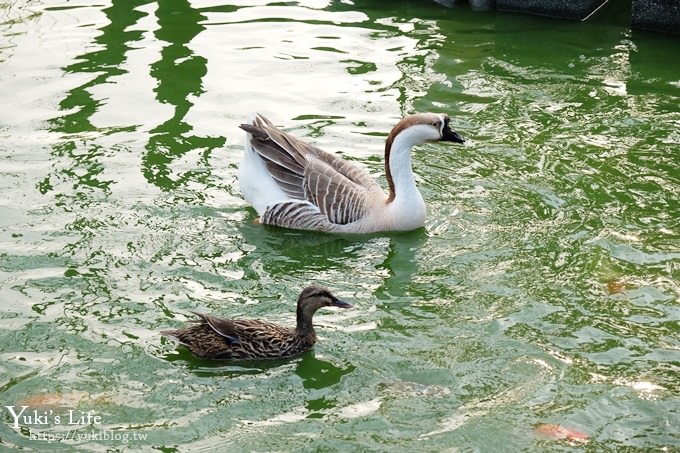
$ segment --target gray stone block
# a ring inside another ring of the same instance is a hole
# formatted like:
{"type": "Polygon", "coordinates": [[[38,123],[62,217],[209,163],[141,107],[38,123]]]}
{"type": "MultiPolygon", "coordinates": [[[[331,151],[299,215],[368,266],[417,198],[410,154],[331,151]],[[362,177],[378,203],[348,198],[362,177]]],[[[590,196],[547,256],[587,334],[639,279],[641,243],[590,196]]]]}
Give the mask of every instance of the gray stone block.
{"type": "Polygon", "coordinates": [[[539,15],[563,19],[580,20],[584,20],[601,6],[607,2],[607,0],[496,0],[496,6],[499,11],[515,12],[539,15]]]}
{"type": "Polygon", "coordinates": [[[680,1],[676,0],[633,0],[632,5],[632,13],[631,24],[632,28],[673,33],[680,34],[680,1]]]}

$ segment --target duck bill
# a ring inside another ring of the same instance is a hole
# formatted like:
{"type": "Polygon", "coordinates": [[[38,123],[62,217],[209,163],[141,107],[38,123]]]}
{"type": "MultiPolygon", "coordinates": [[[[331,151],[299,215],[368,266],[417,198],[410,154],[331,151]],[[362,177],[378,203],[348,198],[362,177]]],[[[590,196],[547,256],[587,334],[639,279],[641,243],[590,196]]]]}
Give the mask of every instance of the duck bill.
{"type": "Polygon", "coordinates": [[[352,308],[353,306],[352,304],[337,298],[333,301],[333,305],[339,308],[352,308]]]}
{"type": "Polygon", "coordinates": [[[441,141],[449,141],[459,143],[464,143],[465,141],[458,133],[454,131],[447,125],[446,126],[443,131],[441,141]]]}

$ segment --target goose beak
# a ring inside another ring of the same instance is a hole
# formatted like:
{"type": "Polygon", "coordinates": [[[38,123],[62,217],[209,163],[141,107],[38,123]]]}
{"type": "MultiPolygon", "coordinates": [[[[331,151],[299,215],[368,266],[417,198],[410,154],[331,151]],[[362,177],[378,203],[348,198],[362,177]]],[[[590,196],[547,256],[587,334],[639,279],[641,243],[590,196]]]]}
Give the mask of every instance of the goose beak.
{"type": "Polygon", "coordinates": [[[460,143],[464,143],[465,141],[458,133],[452,130],[448,124],[447,123],[442,132],[442,136],[441,141],[448,141],[460,143]]]}
{"type": "Polygon", "coordinates": [[[340,299],[335,298],[333,301],[333,306],[340,308],[351,308],[354,306],[353,305],[347,302],[340,299]]]}

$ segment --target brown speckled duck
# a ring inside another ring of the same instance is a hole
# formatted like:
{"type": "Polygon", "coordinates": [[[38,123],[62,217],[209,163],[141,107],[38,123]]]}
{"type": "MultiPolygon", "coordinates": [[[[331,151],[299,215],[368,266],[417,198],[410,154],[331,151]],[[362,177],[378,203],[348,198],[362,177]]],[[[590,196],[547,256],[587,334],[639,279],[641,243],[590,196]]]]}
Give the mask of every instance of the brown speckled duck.
{"type": "Polygon", "coordinates": [[[239,319],[222,319],[207,314],[195,313],[199,318],[192,325],[176,330],[161,331],[162,334],[176,338],[190,350],[196,357],[213,359],[250,360],[285,358],[299,354],[311,348],[317,340],[312,321],[314,313],[321,307],[332,306],[343,308],[352,308],[351,304],[337,298],[326,288],[313,285],[305,288],[299,295],[297,305],[297,326],[293,328],[278,325],[259,320],[239,319]]]}

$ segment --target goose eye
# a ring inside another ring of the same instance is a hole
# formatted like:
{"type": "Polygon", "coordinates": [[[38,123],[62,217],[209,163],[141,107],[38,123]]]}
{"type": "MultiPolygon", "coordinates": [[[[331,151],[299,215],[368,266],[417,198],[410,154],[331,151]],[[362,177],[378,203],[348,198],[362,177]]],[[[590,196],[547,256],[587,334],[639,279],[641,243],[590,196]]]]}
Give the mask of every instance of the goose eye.
{"type": "Polygon", "coordinates": [[[439,127],[439,123],[440,122],[436,121],[431,124],[435,127],[439,127]]]}

